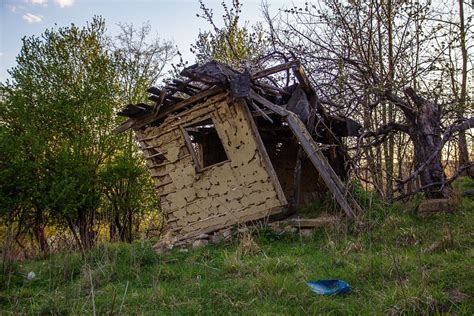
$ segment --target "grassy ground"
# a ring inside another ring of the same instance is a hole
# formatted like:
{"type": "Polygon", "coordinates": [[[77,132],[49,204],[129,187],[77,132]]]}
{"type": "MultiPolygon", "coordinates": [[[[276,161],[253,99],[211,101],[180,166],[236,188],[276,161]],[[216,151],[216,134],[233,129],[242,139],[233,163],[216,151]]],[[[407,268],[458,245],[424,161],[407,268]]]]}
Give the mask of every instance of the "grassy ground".
{"type": "MultiPolygon", "coordinates": [[[[161,255],[155,253],[149,243],[120,244],[104,245],[89,253],[84,260],[79,254],[61,254],[17,264],[0,286],[0,314],[18,313],[35,314],[93,314],[94,308],[97,314],[317,314],[325,313],[346,314],[384,314],[389,313],[428,314],[445,312],[468,315],[474,314],[474,201],[464,197],[454,215],[438,214],[423,219],[410,211],[414,206],[407,205],[385,208],[371,206],[364,225],[354,226],[343,224],[337,228],[318,231],[313,237],[303,237],[296,234],[278,234],[263,230],[229,244],[215,245],[187,252],[174,251],[161,255]],[[326,297],[314,295],[305,284],[308,280],[338,278],[347,281],[354,289],[349,295],[326,297]],[[33,270],[38,276],[30,282],[24,275],[33,270]]],[[[474,183],[464,180],[457,183],[458,190],[474,187],[474,183]]]]}

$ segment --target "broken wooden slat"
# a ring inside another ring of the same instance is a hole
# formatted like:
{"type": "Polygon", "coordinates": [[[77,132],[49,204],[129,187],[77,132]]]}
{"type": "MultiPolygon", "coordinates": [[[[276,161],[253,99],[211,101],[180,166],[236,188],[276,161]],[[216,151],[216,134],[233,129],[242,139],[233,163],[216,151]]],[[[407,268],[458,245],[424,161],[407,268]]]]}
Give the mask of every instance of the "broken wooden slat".
{"type": "Polygon", "coordinates": [[[252,75],[252,78],[255,79],[261,78],[290,68],[298,63],[298,61],[297,60],[293,60],[270,68],[260,71],[257,72],[252,75]]]}
{"type": "Polygon", "coordinates": [[[183,126],[180,126],[180,128],[181,132],[184,137],[186,145],[196,165],[196,171],[198,171],[202,169],[203,167],[201,161],[197,156],[195,150],[193,150],[193,145],[188,133],[186,131],[183,126]]]}
{"type": "Polygon", "coordinates": [[[159,157],[161,156],[164,161],[166,158],[163,153],[159,152],[158,153],[150,155],[151,156],[144,156],[145,159],[150,159],[154,158],[159,157]]]}
{"type": "Polygon", "coordinates": [[[283,117],[285,117],[289,112],[279,106],[274,104],[263,97],[257,94],[255,91],[251,90],[250,95],[251,98],[259,103],[265,107],[269,109],[283,117]]]}
{"type": "Polygon", "coordinates": [[[160,109],[161,108],[166,96],[166,88],[163,88],[160,92],[158,99],[156,102],[155,106],[153,108],[153,112],[157,114],[159,114],[158,113],[160,109]]]}
{"type": "Polygon", "coordinates": [[[288,203],[286,199],[285,195],[277,175],[273,167],[273,165],[269,157],[264,144],[257,127],[255,122],[250,112],[244,98],[239,103],[243,110],[244,115],[250,123],[251,129],[258,148],[262,156],[262,160],[273,184],[277,194],[278,198],[283,205],[287,205],[288,203]]]}
{"type": "Polygon", "coordinates": [[[252,108],[260,114],[267,120],[273,124],[273,120],[261,109],[252,101],[254,100],[249,100],[248,103],[252,108]]]}
{"type": "Polygon", "coordinates": [[[353,198],[348,197],[347,190],[343,190],[343,185],[328,163],[315,142],[309,134],[300,119],[294,113],[289,113],[286,117],[286,121],[300,143],[302,147],[326,184],[328,188],[335,197],[338,203],[345,212],[348,217],[354,218],[355,214],[352,208],[349,204],[347,198],[350,198],[353,206],[358,211],[360,211],[360,207],[353,198]]]}

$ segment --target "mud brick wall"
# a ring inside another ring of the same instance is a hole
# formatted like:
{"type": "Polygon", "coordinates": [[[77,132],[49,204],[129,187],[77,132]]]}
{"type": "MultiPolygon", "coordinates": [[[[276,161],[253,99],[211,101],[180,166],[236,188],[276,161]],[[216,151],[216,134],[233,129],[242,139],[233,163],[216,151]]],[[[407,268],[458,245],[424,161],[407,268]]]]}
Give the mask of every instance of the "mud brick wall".
{"type": "Polygon", "coordinates": [[[167,219],[165,226],[168,233],[185,238],[208,232],[239,223],[257,219],[279,212],[286,201],[278,198],[277,192],[279,184],[272,180],[269,174],[272,168],[264,159],[251,128],[251,122],[243,104],[230,103],[226,93],[211,98],[206,102],[180,114],[179,117],[169,117],[158,127],[151,126],[136,132],[137,139],[144,153],[157,193],[161,199],[161,204],[167,219]],[[182,128],[186,125],[196,123],[210,117],[213,119],[218,134],[226,151],[229,160],[198,171],[185,141],[182,128]]]}

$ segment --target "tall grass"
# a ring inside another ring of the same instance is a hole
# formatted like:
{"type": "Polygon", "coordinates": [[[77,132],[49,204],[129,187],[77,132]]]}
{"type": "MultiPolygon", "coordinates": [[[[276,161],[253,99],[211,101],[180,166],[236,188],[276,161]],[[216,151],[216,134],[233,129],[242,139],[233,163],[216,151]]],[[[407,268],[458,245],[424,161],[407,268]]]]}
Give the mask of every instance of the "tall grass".
{"type": "MultiPolygon", "coordinates": [[[[83,256],[76,253],[65,253],[13,264],[7,281],[0,285],[0,314],[143,314],[239,314],[425,314],[448,313],[464,315],[474,315],[474,271],[472,263],[474,258],[474,201],[463,197],[455,214],[435,214],[430,217],[421,218],[411,211],[412,205],[385,206],[372,199],[370,209],[361,225],[346,223],[317,231],[313,236],[305,237],[288,233],[277,233],[267,229],[245,230],[233,241],[186,252],[176,250],[159,255],[153,250],[151,242],[102,245],[83,256]],[[346,281],[354,288],[350,295],[327,297],[314,295],[305,284],[308,280],[338,278],[346,281]],[[29,280],[24,276],[31,271],[35,272],[36,278],[29,280]]],[[[463,180],[455,185],[458,191],[466,190],[474,184],[468,180],[463,180]]]]}

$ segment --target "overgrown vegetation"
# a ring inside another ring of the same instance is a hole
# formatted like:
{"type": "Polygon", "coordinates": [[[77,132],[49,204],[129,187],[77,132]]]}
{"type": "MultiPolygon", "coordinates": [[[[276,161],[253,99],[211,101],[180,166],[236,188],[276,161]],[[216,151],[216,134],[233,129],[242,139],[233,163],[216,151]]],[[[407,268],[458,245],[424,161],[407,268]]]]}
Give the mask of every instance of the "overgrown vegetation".
{"type": "MultiPolygon", "coordinates": [[[[116,136],[111,132],[119,122],[115,112],[126,102],[138,102],[146,100],[146,89],[163,75],[163,67],[175,54],[171,44],[157,39],[148,43],[149,25],[138,28],[128,25],[122,26],[121,32],[113,42],[106,34],[105,21],[98,16],[84,27],[70,26],[47,30],[40,36],[24,37],[22,48],[17,58],[17,65],[9,71],[11,79],[0,85],[0,217],[3,223],[0,227],[0,238],[14,242],[18,249],[3,255],[27,256],[56,250],[68,244],[82,250],[92,248],[99,238],[131,242],[140,233],[139,228],[144,217],[158,213],[159,207],[148,172],[131,134],[116,136]]],[[[156,217],[156,225],[161,221],[156,217]]]]}
{"type": "MultiPolygon", "coordinates": [[[[150,242],[121,243],[100,246],[82,258],[79,254],[58,254],[16,264],[1,282],[0,307],[4,312],[20,313],[65,314],[91,313],[132,314],[150,311],[162,314],[262,314],[267,313],[290,314],[323,313],[360,314],[428,314],[445,312],[462,315],[471,315],[474,311],[474,272],[472,268],[474,239],[474,199],[463,197],[455,214],[437,214],[422,219],[412,212],[412,206],[401,205],[387,210],[375,207],[374,212],[385,211],[384,216],[364,221],[364,225],[354,226],[342,224],[332,229],[320,230],[311,237],[302,237],[297,234],[278,234],[265,229],[256,230],[251,236],[245,233],[231,244],[221,244],[187,252],[176,250],[160,255],[153,250],[150,242]],[[346,296],[323,297],[312,294],[304,282],[321,278],[340,278],[350,283],[354,290],[346,296]],[[32,280],[27,280],[26,275],[33,270],[37,276],[32,280]]],[[[459,192],[474,188],[474,182],[466,178],[454,184],[459,192]]]]}

